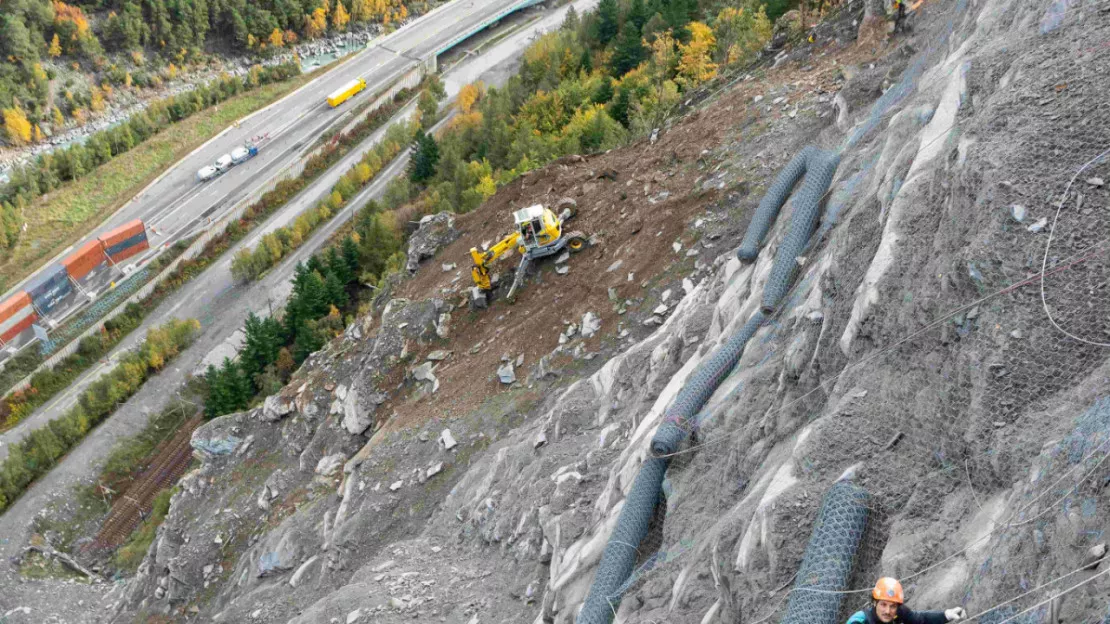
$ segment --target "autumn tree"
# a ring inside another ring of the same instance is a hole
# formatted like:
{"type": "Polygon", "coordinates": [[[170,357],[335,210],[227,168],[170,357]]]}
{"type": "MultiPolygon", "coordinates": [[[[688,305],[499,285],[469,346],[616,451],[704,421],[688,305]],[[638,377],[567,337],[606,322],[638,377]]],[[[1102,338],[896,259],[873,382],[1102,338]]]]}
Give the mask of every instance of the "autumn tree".
{"type": "Polygon", "coordinates": [[[686,26],[690,36],[689,44],[679,44],[680,61],[678,67],[678,76],[677,81],[688,89],[692,88],[712,78],[716,75],[717,64],[712,62],[712,54],[717,43],[712,30],[702,22],[691,22],[686,26]]]}
{"type": "Polygon", "coordinates": [[[269,43],[273,47],[282,47],[284,43],[284,39],[282,31],[279,28],[275,27],[272,31],[268,39],[269,43]]]}
{"type": "Polygon", "coordinates": [[[16,146],[24,145],[30,142],[32,138],[32,126],[28,120],[26,115],[22,109],[16,107],[3,110],[4,127],[9,142],[16,146]]]}
{"type": "Polygon", "coordinates": [[[324,8],[319,7],[315,9],[311,15],[306,15],[304,19],[304,25],[303,30],[305,37],[311,39],[319,37],[326,31],[327,25],[327,14],[324,8]]]}
{"type": "Polygon", "coordinates": [[[60,56],[62,52],[58,34],[55,33],[52,39],[48,49],[48,55],[53,58],[60,56]]]}
{"type": "Polygon", "coordinates": [[[462,87],[457,95],[456,102],[460,112],[465,114],[470,113],[473,107],[481,97],[484,91],[484,86],[482,82],[478,82],[470,83],[462,87]]]}
{"type": "Polygon", "coordinates": [[[335,9],[332,14],[332,25],[335,30],[340,31],[346,30],[347,25],[351,18],[341,0],[338,0],[335,9]]]}
{"type": "Polygon", "coordinates": [[[718,14],[713,23],[713,30],[717,39],[717,50],[715,60],[729,64],[737,63],[748,58],[757,53],[770,38],[772,30],[772,26],[762,5],[750,3],[745,6],[737,7],[725,7],[718,14]]]}

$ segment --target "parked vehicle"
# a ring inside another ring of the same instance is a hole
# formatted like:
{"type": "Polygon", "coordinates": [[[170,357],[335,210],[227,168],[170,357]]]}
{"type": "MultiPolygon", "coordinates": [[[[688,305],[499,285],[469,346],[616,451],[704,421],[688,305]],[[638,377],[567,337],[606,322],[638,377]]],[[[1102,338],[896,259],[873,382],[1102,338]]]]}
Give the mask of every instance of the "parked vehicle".
{"type": "Polygon", "coordinates": [[[334,91],[328,96],[326,101],[330,107],[335,108],[367,87],[365,79],[359,78],[346,83],[334,91]]]}

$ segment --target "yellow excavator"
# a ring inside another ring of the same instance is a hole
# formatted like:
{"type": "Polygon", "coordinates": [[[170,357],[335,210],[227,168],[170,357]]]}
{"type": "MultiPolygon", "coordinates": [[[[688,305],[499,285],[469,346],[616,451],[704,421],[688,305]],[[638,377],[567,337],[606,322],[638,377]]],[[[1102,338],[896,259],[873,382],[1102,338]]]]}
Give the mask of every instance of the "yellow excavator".
{"type": "Polygon", "coordinates": [[[527,270],[529,264],[538,259],[556,254],[565,249],[574,254],[587,246],[587,237],[580,231],[563,232],[563,225],[577,213],[574,206],[570,206],[559,215],[544,206],[538,204],[514,212],[513,216],[517,229],[483,251],[476,248],[469,249],[473,261],[472,276],[475,286],[472,290],[471,304],[476,307],[484,307],[489,293],[492,289],[490,267],[495,260],[516,248],[522,257],[507,297],[511,304],[515,299],[515,293],[527,270]]]}

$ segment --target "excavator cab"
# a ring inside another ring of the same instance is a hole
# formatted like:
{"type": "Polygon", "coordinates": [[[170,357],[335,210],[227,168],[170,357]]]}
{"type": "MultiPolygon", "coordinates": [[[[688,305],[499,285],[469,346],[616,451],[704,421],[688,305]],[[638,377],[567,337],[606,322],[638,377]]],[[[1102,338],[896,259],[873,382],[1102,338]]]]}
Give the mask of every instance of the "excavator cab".
{"type": "Polygon", "coordinates": [[[537,259],[556,254],[565,249],[573,253],[585,248],[587,240],[582,232],[563,233],[563,224],[574,216],[573,206],[559,215],[541,205],[537,204],[512,213],[517,229],[484,251],[474,248],[469,251],[473,261],[472,276],[476,288],[472,295],[472,306],[477,299],[485,300],[485,294],[492,290],[490,266],[495,260],[515,247],[522,257],[507,298],[511,302],[529,263],[537,259]]]}
{"type": "Polygon", "coordinates": [[[546,247],[561,237],[561,223],[552,211],[538,204],[514,212],[514,220],[520,233],[520,251],[522,255],[546,247]]]}

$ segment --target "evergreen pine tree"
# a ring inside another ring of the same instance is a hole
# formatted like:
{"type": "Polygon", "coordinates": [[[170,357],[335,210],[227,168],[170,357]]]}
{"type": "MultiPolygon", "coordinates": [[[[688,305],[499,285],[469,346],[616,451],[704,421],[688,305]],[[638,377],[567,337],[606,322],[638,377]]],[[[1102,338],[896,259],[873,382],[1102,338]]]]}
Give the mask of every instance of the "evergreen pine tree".
{"type": "Polygon", "coordinates": [[[590,50],[588,47],[583,50],[582,57],[579,64],[580,70],[584,74],[588,75],[593,72],[592,55],[590,50]]]}
{"type": "Polygon", "coordinates": [[[427,134],[422,132],[416,138],[413,145],[413,153],[409,168],[410,179],[415,183],[419,183],[429,179],[435,175],[439,156],[438,146],[434,138],[427,134]]]}
{"type": "Polygon", "coordinates": [[[342,285],[345,285],[353,281],[354,277],[353,271],[349,266],[348,262],[341,256],[339,247],[334,246],[329,248],[326,255],[327,265],[327,271],[336,275],[342,285]]]}
{"type": "Polygon", "coordinates": [[[611,101],[614,95],[612,84],[612,80],[608,76],[604,77],[599,86],[591,97],[591,100],[596,104],[606,104],[611,101]]]}
{"type": "Polygon", "coordinates": [[[293,357],[295,361],[299,363],[304,361],[309,355],[323,346],[324,340],[322,333],[318,330],[314,321],[310,321],[299,326],[293,346],[293,357]]]}
{"type": "Polygon", "coordinates": [[[304,265],[308,271],[318,273],[322,276],[326,271],[327,268],[322,259],[316,255],[311,255],[304,265]]]}
{"type": "Polygon", "coordinates": [[[359,257],[358,246],[352,237],[348,236],[343,240],[342,247],[342,256],[347,265],[351,278],[348,282],[353,281],[357,276],[357,272],[359,268],[359,257]]]}
{"type": "Polygon", "coordinates": [[[348,300],[348,296],[344,287],[344,283],[335,272],[329,271],[325,280],[325,299],[329,304],[341,309],[346,306],[348,300]]]}
{"type": "Polygon", "coordinates": [[[596,38],[600,45],[605,46],[617,36],[619,28],[619,9],[617,0],[600,0],[597,7],[596,38]]]}
{"type": "Polygon", "coordinates": [[[228,402],[226,386],[219,371],[211,364],[206,368],[205,378],[207,382],[208,388],[207,396],[205,402],[205,415],[207,419],[212,419],[226,412],[226,407],[228,402]]]}
{"type": "Polygon", "coordinates": [[[643,0],[631,0],[625,22],[624,28],[628,28],[630,23],[634,25],[638,33],[642,32],[643,27],[649,18],[649,14],[643,0]]]}
{"type": "Polygon", "coordinates": [[[630,23],[626,23],[619,36],[613,58],[613,75],[619,77],[636,68],[646,57],[646,52],[639,33],[639,29],[630,23]]]}
{"type": "Polygon", "coordinates": [[[564,21],[561,27],[563,30],[570,31],[577,31],[580,25],[580,19],[575,7],[571,4],[565,16],[564,21]]]}
{"type": "Polygon", "coordinates": [[[630,96],[628,88],[621,88],[618,93],[616,99],[611,102],[609,108],[608,112],[611,117],[627,128],[629,124],[628,110],[630,105],[630,96]]]}

